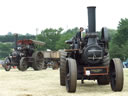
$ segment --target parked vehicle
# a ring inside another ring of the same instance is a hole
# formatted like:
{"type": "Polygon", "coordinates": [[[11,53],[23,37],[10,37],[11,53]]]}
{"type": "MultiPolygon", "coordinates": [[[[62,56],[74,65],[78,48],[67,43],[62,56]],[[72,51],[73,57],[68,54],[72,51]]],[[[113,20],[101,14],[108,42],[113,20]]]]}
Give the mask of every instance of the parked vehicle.
{"type": "Polygon", "coordinates": [[[106,85],[110,83],[111,85],[111,89],[114,91],[122,91],[123,87],[123,83],[124,79],[123,74],[123,68],[121,60],[118,58],[112,58],[110,61],[109,50],[108,52],[109,47],[108,43],[109,41],[108,36],[108,32],[107,28],[102,27],[100,39],[98,36],[98,32],[97,34],[96,29],[95,23],[96,25],[95,18],[95,8],[97,7],[88,7],[88,31],[84,39],[83,40],[79,40],[81,39],[75,37],[72,39],[66,41],[67,44],[70,44],[70,48],[69,49],[65,49],[62,53],[61,51],[60,62],[60,85],[65,86],[66,84],[66,88],[68,92],[75,92],[76,90],[77,84],[77,80],[81,80],[82,84],[84,80],[97,80],[98,85],[106,85]]]}
{"type": "Polygon", "coordinates": [[[54,69],[58,69],[60,65],[60,52],[58,51],[42,51],[43,55],[44,54],[45,68],[49,67],[50,68],[54,69]]]}
{"type": "Polygon", "coordinates": [[[31,67],[35,70],[42,70],[44,66],[44,56],[42,52],[40,51],[39,51],[34,50],[36,49],[36,45],[38,45],[42,46],[46,43],[42,42],[39,41],[26,39],[22,40],[16,40],[18,39],[18,35],[16,33],[15,35],[15,44],[14,51],[7,57],[5,59],[3,66],[6,71],[9,71],[10,70],[12,66],[17,66],[18,69],[22,71],[24,71],[28,69],[30,67],[31,67]]]}

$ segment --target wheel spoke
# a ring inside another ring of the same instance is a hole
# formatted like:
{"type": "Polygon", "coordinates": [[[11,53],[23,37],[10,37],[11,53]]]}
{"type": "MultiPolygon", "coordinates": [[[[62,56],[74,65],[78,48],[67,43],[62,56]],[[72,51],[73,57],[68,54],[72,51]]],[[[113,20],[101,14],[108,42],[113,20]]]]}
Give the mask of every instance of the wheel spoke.
{"type": "Polygon", "coordinates": [[[42,67],[42,63],[40,64],[39,62],[37,65],[38,67],[42,67]]]}

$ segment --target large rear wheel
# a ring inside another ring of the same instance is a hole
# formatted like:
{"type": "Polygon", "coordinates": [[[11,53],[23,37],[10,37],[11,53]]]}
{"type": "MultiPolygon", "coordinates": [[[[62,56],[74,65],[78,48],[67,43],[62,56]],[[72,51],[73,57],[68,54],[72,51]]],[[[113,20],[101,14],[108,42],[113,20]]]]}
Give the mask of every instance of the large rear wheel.
{"type": "Polygon", "coordinates": [[[39,51],[35,52],[34,52],[32,56],[34,58],[34,62],[33,62],[32,66],[34,70],[42,70],[44,67],[45,66],[43,53],[39,51]]]}
{"type": "Polygon", "coordinates": [[[68,92],[75,92],[76,91],[77,79],[77,68],[76,61],[73,59],[68,58],[67,60],[66,69],[66,79],[65,77],[66,84],[66,88],[68,92]]]}
{"type": "Polygon", "coordinates": [[[66,72],[66,54],[67,56],[66,52],[61,51],[63,52],[61,52],[60,63],[60,84],[61,86],[65,86],[65,82],[66,72]]]}
{"type": "Polygon", "coordinates": [[[123,66],[121,60],[119,58],[115,58],[111,60],[110,65],[110,69],[109,67],[110,71],[110,82],[111,80],[110,84],[111,82],[111,87],[113,91],[122,91],[123,87],[124,78],[123,77],[123,66]]]}

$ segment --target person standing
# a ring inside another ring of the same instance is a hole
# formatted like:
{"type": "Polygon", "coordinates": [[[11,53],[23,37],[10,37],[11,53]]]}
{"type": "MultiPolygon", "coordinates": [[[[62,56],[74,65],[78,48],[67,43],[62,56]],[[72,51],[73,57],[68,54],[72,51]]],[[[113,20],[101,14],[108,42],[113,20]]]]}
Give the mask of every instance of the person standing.
{"type": "Polygon", "coordinates": [[[75,45],[76,43],[75,49],[77,49],[81,48],[82,41],[84,28],[82,27],[80,27],[80,31],[76,33],[75,40],[75,45]]]}
{"type": "Polygon", "coordinates": [[[76,38],[80,40],[81,41],[82,40],[84,28],[82,27],[80,27],[80,31],[76,33],[76,38]]]}

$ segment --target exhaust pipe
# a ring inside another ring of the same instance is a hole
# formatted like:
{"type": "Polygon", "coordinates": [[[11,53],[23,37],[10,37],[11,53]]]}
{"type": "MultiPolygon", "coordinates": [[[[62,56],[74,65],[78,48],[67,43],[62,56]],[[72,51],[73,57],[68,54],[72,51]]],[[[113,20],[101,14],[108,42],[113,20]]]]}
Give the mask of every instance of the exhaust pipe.
{"type": "Polygon", "coordinates": [[[92,33],[93,31],[93,33],[96,32],[96,22],[95,9],[97,7],[94,6],[90,6],[92,7],[87,7],[88,9],[88,32],[92,33]]]}
{"type": "Polygon", "coordinates": [[[87,7],[88,11],[88,34],[87,34],[89,38],[88,37],[88,41],[87,45],[93,45],[91,44],[95,45],[94,44],[96,45],[97,43],[96,34],[97,36],[96,31],[96,20],[95,11],[96,7],[94,6],[90,6],[92,7],[87,7]]]}
{"type": "Polygon", "coordinates": [[[17,46],[18,34],[14,34],[15,38],[14,36],[15,39],[14,40],[14,49],[17,50],[17,46]]]}

